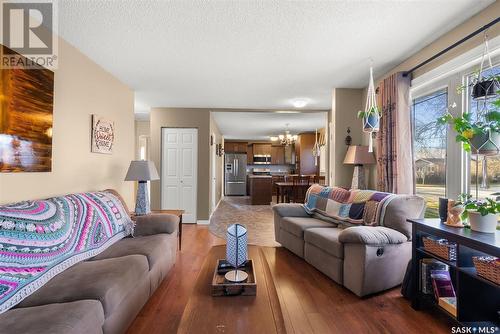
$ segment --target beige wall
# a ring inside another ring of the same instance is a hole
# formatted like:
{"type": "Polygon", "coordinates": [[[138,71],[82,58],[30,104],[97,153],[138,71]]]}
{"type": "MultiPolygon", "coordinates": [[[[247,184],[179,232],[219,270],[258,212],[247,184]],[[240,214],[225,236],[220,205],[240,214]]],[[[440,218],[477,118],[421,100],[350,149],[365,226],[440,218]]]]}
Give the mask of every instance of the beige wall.
{"type": "MultiPolygon", "coordinates": [[[[197,189],[197,210],[198,220],[208,220],[209,216],[209,208],[210,170],[209,166],[210,162],[210,110],[206,109],[174,108],[152,108],[150,117],[151,131],[151,159],[157,167],[160,174],[161,164],[161,127],[194,128],[198,128],[198,173],[197,178],[198,182],[197,189]]],[[[160,181],[153,181],[151,185],[151,203],[152,209],[159,209],[161,205],[160,196],[161,196],[160,181]]]]}
{"type": "Polygon", "coordinates": [[[347,135],[347,127],[351,128],[352,145],[361,144],[362,137],[361,132],[362,123],[357,117],[358,112],[362,106],[362,89],[355,89],[335,88],[332,93],[332,109],[329,119],[332,124],[332,140],[330,143],[330,151],[331,183],[336,186],[350,187],[353,174],[353,165],[344,165],[343,162],[347,149],[345,142],[345,138],[347,135]]]}
{"type": "MultiPolygon", "coordinates": [[[[210,114],[210,133],[214,136],[213,145],[211,148],[210,157],[210,176],[215,175],[215,204],[217,205],[222,196],[222,192],[223,174],[221,171],[223,170],[223,157],[215,156],[215,171],[211,170],[213,165],[212,161],[214,157],[212,153],[216,146],[216,144],[223,144],[223,138],[221,133],[218,127],[213,118],[212,114],[210,114]]],[[[210,200],[209,202],[211,206],[212,200],[212,187],[214,183],[210,182],[210,200]]]]}
{"type": "Polygon", "coordinates": [[[52,172],[42,173],[0,173],[0,203],[42,198],[70,193],[115,188],[122,194],[130,206],[133,202],[133,183],[123,181],[130,162],[134,156],[134,94],[129,88],[66,42],[59,40],[59,67],[55,72],[53,131],[52,172]],[[91,113],[107,117],[115,122],[115,142],[112,156],[90,152],[91,113]]]}
{"type": "MultiPolygon", "coordinates": [[[[150,122],[148,121],[140,121],[136,120],[135,123],[135,159],[140,159],[139,138],[141,136],[150,136],[150,122]]],[[[148,152],[146,152],[146,157],[148,156],[148,152]]],[[[160,167],[156,165],[157,169],[160,167]]]]}

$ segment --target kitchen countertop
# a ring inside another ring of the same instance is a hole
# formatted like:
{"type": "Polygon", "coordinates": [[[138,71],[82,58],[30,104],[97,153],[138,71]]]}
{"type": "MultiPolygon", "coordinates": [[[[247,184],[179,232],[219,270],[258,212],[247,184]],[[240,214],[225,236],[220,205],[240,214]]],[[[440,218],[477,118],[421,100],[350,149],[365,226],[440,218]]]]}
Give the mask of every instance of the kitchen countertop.
{"type": "Polygon", "coordinates": [[[248,177],[251,178],[272,178],[272,176],[270,175],[257,175],[249,174],[248,177]]]}

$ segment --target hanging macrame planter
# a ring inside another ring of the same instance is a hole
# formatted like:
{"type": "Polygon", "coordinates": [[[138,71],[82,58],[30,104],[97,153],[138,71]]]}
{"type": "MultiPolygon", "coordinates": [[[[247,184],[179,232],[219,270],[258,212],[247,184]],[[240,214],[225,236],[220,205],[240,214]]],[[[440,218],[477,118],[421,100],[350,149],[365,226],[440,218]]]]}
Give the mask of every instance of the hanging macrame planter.
{"type": "MultiPolygon", "coordinates": [[[[485,78],[483,77],[484,73],[488,68],[492,69],[493,67],[489,50],[487,34],[484,37],[484,49],[477,80],[471,88],[471,95],[476,104],[476,122],[478,123],[485,122],[491,119],[490,114],[495,111],[489,105],[492,99],[497,97],[497,92],[499,88],[499,84],[495,76],[485,78]],[[484,65],[486,58],[488,62],[486,66],[484,65]]],[[[484,127],[482,132],[476,133],[473,136],[470,140],[471,152],[472,154],[485,156],[494,156],[500,154],[500,134],[498,130],[484,127]]]]}
{"type": "Polygon", "coordinates": [[[471,94],[473,100],[484,100],[495,97],[497,95],[497,91],[500,89],[500,85],[498,81],[495,76],[487,78],[483,78],[483,74],[486,69],[484,66],[485,58],[488,58],[488,62],[489,68],[493,68],[491,57],[489,50],[488,38],[485,34],[484,43],[484,49],[481,62],[480,69],[478,75],[477,81],[473,84],[471,94]]]}
{"type": "Polygon", "coordinates": [[[381,116],[378,108],[376,102],[376,96],[373,77],[373,69],[374,68],[370,67],[370,74],[365,111],[358,112],[358,117],[362,118],[363,124],[363,132],[369,133],[369,152],[373,152],[373,133],[379,132],[379,125],[381,116]]]}

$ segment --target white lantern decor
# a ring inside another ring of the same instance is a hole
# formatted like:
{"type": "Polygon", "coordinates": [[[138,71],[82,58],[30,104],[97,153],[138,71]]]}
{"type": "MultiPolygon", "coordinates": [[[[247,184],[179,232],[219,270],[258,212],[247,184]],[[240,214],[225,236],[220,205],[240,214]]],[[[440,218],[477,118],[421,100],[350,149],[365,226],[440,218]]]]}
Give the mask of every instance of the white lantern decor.
{"type": "Polygon", "coordinates": [[[227,242],[226,249],[226,259],[228,263],[232,265],[235,269],[225,274],[225,279],[231,282],[243,282],[248,278],[248,274],[242,270],[238,270],[238,268],[246,263],[247,259],[247,229],[243,226],[239,224],[234,224],[228,227],[226,235],[227,242]]]}

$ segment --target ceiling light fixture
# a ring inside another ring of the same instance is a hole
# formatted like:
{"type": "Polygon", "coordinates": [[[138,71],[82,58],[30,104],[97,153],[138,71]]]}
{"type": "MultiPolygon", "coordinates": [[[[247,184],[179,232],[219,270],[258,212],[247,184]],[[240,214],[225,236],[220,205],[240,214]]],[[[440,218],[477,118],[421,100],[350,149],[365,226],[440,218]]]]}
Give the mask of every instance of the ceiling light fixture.
{"type": "Polygon", "coordinates": [[[289,130],[288,129],[289,123],[286,124],[286,129],[284,134],[280,134],[279,136],[271,136],[270,139],[272,141],[280,141],[281,145],[288,146],[292,144],[298,139],[298,135],[291,135],[289,130]]]}
{"type": "Polygon", "coordinates": [[[293,106],[296,108],[302,108],[306,106],[308,102],[308,100],[304,99],[296,99],[292,101],[293,106]]]}

